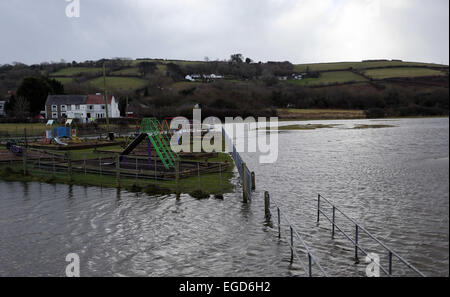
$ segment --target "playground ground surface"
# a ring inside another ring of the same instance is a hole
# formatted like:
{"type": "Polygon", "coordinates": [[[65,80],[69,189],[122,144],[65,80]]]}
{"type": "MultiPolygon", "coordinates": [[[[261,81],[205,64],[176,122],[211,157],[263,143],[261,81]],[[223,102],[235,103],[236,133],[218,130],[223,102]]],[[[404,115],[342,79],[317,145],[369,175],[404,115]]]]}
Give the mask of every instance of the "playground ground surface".
{"type": "MultiPolygon", "coordinates": [[[[0,179],[7,181],[33,182],[56,183],[84,186],[112,187],[117,189],[117,180],[115,175],[107,175],[106,167],[104,173],[85,173],[74,170],[70,179],[67,169],[60,169],[55,172],[50,169],[45,170],[36,167],[36,162],[48,162],[52,159],[52,155],[46,155],[45,152],[38,152],[30,150],[27,155],[27,174],[24,174],[24,169],[23,158],[16,156],[2,147],[0,150],[0,179]]],[[[219,153],[213,157],[202,158],[202,162],[219,162],[228,163],[221,172],[205,172],[200,174],[182,178],[179,180],[178,191],[182,194],[189,194],[196,198],[207,198],[212,195],[219,198],[226,193],[232,192],[234,188],[232,181],[234,164],[229,154],[223,153],[219,153]]],[[[120,188],[134,192],[142,192],[151,195],[158,195],[173,194],[177,193],[177,184],[175,180],[155,180],[136,177],[131,177],[128,175],[120,178],[120,188]]],[[[104,159],[111,158],[116,155],[118,150],[123,148],[119,145],[103,148],[101,153],[94,148],[70,151],[70,159],[75,162],[87,159],[96,159],[100,157],[104,159]],[[111,154],[107,154],[108,150],[111,150],[111,154]]],[[[62,157],[66,156],[66,152],[62,151],[51,151],[51,153],[57,157],[62,157]]],[[[199,161],[194,158],[183,157],[182,162],[192,162],[199,161]]],[[[58,165],[58,167],[64,163],[61,161],[58,165]]]]}

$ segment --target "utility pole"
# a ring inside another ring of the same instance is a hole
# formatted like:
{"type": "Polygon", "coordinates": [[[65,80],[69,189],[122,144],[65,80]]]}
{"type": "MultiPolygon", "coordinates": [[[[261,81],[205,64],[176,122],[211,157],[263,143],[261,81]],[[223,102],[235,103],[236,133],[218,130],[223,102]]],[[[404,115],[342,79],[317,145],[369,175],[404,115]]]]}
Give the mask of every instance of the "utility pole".
{"type": "Polygon", "coordinates": [[[108,105],[108,98],[106,86],[106,77],[105,62],[103,62],[103,71],[104,89],[104,100],[105,104],[106,118],[106,127],[108,134],[109,132],[109,122],[108,105]]]}

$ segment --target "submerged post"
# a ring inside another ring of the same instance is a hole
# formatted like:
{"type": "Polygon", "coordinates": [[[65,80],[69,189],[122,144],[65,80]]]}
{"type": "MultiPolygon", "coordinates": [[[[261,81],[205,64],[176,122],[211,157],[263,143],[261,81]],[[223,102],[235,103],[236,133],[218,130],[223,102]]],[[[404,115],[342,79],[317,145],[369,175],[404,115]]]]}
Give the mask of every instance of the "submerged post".
{"type": "Polygon", "coordinates": [[[116,156],[116,184],[117,188],[120,188],[120,156],[118,153],[116,156]]]}
{"type": "Polygon", "coordinates": [[[358,240],[359,226],[357,225],[355,225],[355,263],[358,264],[359,264],[358,253],[358,240]]]}
{"type": "Polygon", "coordinates": [[[27,175],[27,132],[25,127],[24,132],[25,145],[22,151],[23,159],[23,174],[26,175],[27,175]]]}
{"type": "Polygon", "coordinates": [[[290,235],[291,251],[291,257],[290,261],[293,262],[294,252],[293,237],[293,228],[294,227],[290,226],[290,235]]]}
{"type": "Polygon", "coordinates": [[[332,211],[332,239],[334,239],[335,233],[335,206],[333,206],[332,211]]]}
{"type": "Polygon", "coordinates": [[[308,253],[309,270],[309,277],[312,277],[312,257],[310,253],[308,253]]]}
{"type": "Polygon", "coordinates": [[[251,188],[253,192],[256,188],[255,177],[255,173],[253,172],[251,172],[251,188]]]}
{"type": "Polygon", "coordinates": [[[320,198],[321,198],[320,194],[318,194],[318,198],[317,213],[317,223],[321,222],[320,221],[320,198]]]}
{"type": "Polygon", "coordinates": [[[389,271],[389,276],[392,276],[392,261],[393,255],[392,251],[389,251],[389,268],[388,273],[389,271]]]}
{"type": "Polygon", "coordinates": [[[248,182],[250,181],[247,181],[246,172],[246,163],[242,163],[242,177],[243,185],[242,183],[243,189],[243,201],[244,203],[248,203],[247,183],[248,182]]]}
{"type": "Polygon", "coordinates": [[[278,237],[281,238],[281,222],[280,211],[279,207],[277,207],[278,223],[278,237]]]}
{"type": "Polygon", "coordinates": [[[176,188],[176,194],[177,198],[179,198],[180,192],[180,182],[179,184],[180,176],[180,162],[181,161],[177,160],[175,162],[175,170],[176,188]]]}
{"type": "Polygon", "coordinates": [[[265,194],[265,215],[266,219],[270,220],[269,219],[271,218],[270,207],[270,197],[269,192],[266,191],[265,194]]]}
{"type": "Polygon", "coordinates": [[[69,152],[66,152],[66,156],[68,164],[68,174],[69,182],[72,182],[72,164],[70,154],[69,152]]]}

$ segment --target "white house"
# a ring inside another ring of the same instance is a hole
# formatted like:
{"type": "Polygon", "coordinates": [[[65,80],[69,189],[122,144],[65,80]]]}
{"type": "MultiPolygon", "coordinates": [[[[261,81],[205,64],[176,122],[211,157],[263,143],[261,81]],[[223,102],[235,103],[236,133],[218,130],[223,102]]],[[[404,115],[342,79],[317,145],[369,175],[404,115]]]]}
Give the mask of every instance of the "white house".
{"type": "MultiPolygon", "coordinates": [[[[66,118],[79,119],[86,123],[90,119],[106,118],[106,106],[104,100],[104,96],[100,93],[95,95],[49,95],[46,101],[45,108],[46,119],[56,119],[58,120],[66,118]]],[[[108,96],[108,116],[111,118],[120,118],[120,113],[118,103],[114,96],[108,96]]]]}

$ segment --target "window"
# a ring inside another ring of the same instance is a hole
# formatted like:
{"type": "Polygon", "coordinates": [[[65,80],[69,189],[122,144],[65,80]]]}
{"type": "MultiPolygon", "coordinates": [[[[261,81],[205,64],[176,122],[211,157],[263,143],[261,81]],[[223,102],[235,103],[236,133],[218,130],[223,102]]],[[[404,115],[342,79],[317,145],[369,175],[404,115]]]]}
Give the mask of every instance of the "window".
{"type": "Polygon", "coordinates": [[[52,118],[54,118],[54,119],[58,117],[56,112],[52,112],[52,118]]]}
{"type": "Polygon", "coordinates": [[[52,105],[52,111],[57,111],[57,105],[52,105]]]}
{"type": "Polygon", "coordinates": [[[93,110],[94,108],[94,106],[93,105],[89,105],[88,109],[89,107],[89,110],[93,110]]]}
{"type": "Polygon", "coordinates": [[[66,105],[61,105],[61,111],[66,111],[66,105]]]}
{"type": "Polygon", "coordinates": [[[80,105],[75,105],[75,109],[78,110],[80,110],[80,105]]]}
{"type": "Polygon", "coordinates": [[[71,107],[73,106],[69,105],[67,107],[67,111],[71,111],[72,108],[71,107]]]}
{"type": "Polygon", "coordinates": [[[102,105],[101,108],[103,110],[105,110],[105,105],[102,105]]]}
{"type": "Polygon", "coordinates": [[[61,117],[66,118],[67,116],[68,115],[64,112],[62,112],[61,115],[61,117]]]}

